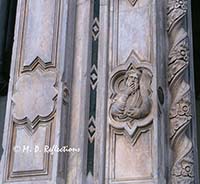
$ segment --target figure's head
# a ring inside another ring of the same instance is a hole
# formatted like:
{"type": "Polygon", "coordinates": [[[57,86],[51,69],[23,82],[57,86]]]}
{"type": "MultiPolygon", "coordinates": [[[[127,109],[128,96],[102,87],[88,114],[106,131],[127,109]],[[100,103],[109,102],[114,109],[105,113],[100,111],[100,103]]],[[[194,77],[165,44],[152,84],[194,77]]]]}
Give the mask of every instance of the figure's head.
{"type": "Polygon", "coordinates": [[[137,90],[139,87],[140,78],[142,73],[141,72],[141,71],[133,67],[132,67],[126,72],[125,77],[125,81],[127,86],[130,86],[134,89],[132,90],[137,90]]]}

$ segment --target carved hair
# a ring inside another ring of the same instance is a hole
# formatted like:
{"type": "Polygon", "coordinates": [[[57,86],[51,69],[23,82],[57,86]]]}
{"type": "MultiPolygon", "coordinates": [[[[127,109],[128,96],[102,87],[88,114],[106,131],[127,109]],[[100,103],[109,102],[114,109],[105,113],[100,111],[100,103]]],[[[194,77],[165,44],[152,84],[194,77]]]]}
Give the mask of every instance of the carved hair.
{"type": "Polygon", "coordinates": [[[142,71],[138,69],[133,66],[129,67],[129,68],[125,74],[125,81],[126,81],[130,74],[135,73],[138,77],[140,80],[142,73],[142,71]]]}

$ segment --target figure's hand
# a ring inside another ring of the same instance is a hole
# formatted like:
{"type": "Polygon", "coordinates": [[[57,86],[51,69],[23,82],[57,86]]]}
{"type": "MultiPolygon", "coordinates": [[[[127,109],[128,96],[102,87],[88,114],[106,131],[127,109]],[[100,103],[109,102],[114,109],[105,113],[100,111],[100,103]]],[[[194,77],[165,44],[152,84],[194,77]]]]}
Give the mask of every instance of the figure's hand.
{"type": "Polygon", "coordinates": [[[132,109],[128,109],[126,113],[129,117],[134,118],[136,119],[140,117],[140,112],[139,108],[130,108],[132,109]]]}
{"type": "Polygon", "coordinates": [[[125,91],[126,94],[129,95],[132,93],[135,93],[135,86],[136,85],[132,84],[128,86],[127,87],[125,91]]]}

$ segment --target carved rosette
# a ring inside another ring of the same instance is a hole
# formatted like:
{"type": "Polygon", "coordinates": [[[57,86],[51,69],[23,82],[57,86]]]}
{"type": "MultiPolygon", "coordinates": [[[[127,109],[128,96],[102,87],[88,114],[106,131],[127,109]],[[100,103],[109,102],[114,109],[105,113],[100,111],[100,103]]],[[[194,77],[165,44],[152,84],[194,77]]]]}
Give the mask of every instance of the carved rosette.
{"type": "Polygon", "coordinates": [[[133,143],[136,136],[140,134],[137,133],[138,129],[142,131],[145,127],[151,123],[153,118],[152,113],[152,101],[151,96],[152,92],[151,88],[152,78],[153,77],[151,65],[147,62],[140,59],[133,50],[125,64],[116,67],[111,74],[110,80],[111,98],[110,96],[111,102],[109,111],[109,115],[111,120],[111,126],[119,131],[123,131],[125,135],[126,135],[130,138],[133,143]]]}
{"type": "Polygon", "coordinates": [[[171,95],[170,114],[170,141],[173,154],[171,170],[171,184],[177,184],[181,183],[190,184],[194,183],[194,170],[193,147],[192,142],[190,138],[185,134],[187,130],[192,118],[191,107],[191,93],[190,87],[185,78],[185,75],[188,69],[189,63],[189,45],[188,34],[185,27],[185,17],[187,13],[187,0],[168,0],[168,25],[167,29],[169,38],[169,48],[170,46],[168,69],[168,79],[169,87],[171,95]]]}

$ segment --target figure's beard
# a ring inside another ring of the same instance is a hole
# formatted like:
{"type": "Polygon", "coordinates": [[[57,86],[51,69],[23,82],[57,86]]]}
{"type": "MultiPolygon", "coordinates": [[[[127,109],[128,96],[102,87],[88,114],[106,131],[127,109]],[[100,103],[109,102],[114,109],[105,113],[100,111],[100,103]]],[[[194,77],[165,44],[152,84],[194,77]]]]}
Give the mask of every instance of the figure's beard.
{"type": "Polygon", "coordinates": [[[132,89],[132,90],[131,94],[135,94],[135,93],[139,88],[139,84],[138,84],[134,82],[127,82],[127,86],[132,89]]]}

